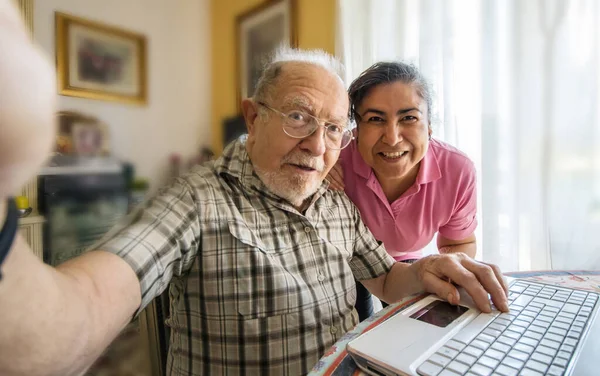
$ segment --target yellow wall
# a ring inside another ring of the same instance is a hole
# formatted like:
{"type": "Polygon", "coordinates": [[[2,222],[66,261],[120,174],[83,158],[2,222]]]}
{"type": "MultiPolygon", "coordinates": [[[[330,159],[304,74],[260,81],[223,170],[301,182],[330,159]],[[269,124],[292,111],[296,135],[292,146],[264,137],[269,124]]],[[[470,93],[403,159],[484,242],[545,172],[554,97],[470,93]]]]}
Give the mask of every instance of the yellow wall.
{"type": "MultiPolygon", "coordinates": [[[[213,146],[216,152],[220,153],[223,147],[222,142],[222,122],[224,118],[236,115],[237,110],[236,53],[235,26],[236,17],[241,14],[264,2],[263,0],[212,0],[211,7],[212,19],[212,112],[213,146]]],[[[335,52],[335,0],[296,0],[297,38],[299,48],[311,49],[320,48],[334,55],[335,52]]]]}

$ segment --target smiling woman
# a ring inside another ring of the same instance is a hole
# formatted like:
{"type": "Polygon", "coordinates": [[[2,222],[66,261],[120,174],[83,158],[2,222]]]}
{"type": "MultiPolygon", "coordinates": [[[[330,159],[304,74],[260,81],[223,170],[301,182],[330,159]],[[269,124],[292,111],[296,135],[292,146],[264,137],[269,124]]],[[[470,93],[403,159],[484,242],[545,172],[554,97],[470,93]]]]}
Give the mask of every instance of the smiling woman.
{"type": "Polygon", "coordinates": [[[371,89],[369,95],[365,97],[359,107],[355,109],[355,116],[360,128],[358,149],[367,164],[371,166],[389,201],[394,201],[413,184],[419,170],[420,163],[428,150],[428,140],[431,130],[426,104],[412,86],[399,81],[393,83],[381,85],[371,89]]]}
{"type": "MultiPolygon", "coordinates": [[[[330,175],[333,188],[342,188],[359,209],[363,220],[379,241],[383,241],[388,253],[398,261],[411,262],[422,257],[422,250],[433,238],[436,233],[439,253],[462,252],[474,258],[476,251],[474,231],[476,227],[476,179],[474,164],[460,151],[440,141],[432,139],[431,116],[432,98],[428,83],[415,67],[401,62],[376,63],[360,75],[350,86],[351,112],[357,125],[354,140],[341,152],[340,161],[330,175]]],[[[372,313],[371,296],[362,285],[357,284],[357,308],[361,321],[372,313]]]]}

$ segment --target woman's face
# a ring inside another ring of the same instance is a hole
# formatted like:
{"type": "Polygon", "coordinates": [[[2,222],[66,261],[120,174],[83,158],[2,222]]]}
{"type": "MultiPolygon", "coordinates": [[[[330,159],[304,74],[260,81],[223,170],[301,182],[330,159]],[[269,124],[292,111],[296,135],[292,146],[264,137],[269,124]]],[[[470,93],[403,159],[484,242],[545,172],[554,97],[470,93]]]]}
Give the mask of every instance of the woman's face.
{"type": "Polygon", "coordinates": [[[427,152],[429,136],[431,132],[428,109],[426,101],[420,97],[416,89],[411,85],[400,82],[378,85],[371,89],[357,109],[358,135],[358,148],[361,155],[367,164],[371,166],[379,180],[393,180],[416,179],[420,162],[427,152]]]}

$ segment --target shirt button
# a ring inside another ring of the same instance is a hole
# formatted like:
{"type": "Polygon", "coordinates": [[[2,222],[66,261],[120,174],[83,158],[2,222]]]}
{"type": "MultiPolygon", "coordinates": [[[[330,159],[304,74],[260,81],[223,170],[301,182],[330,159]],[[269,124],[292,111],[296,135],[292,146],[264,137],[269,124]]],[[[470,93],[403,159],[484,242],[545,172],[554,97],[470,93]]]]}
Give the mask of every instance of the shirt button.
{"type": "Polygon", "coordinates": [[[334,326],[333,325],[330,329],[331,334],[336,334],[337,332],[337,328],[334,326]]]}
{"type": "Polygon", "coordinates": [[[318,281],[323,282],[325,280],[325,276],[322,274],[318,274],[317,279],[318,277],[318,281]]]}
{"type": "Polygon", "coordinates": [[[306,233],[310,233],[311,232],[311,228],[309,227],[305,227],[304,230],[306,233]]]}

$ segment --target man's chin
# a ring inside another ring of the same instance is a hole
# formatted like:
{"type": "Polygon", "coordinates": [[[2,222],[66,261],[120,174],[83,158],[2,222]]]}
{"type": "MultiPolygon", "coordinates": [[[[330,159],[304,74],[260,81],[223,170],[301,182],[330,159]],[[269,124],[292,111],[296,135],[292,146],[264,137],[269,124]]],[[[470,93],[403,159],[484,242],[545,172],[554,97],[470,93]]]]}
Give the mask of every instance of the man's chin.
{"type": "Polygon", "coordinates": [[[308,185],[301,185],[288,186],[278,186],[268,187],[274,194],[284,199],[289,202],[295,206],[301,206],[304,201],[312,196],[318,189],[320,185],[312,184],[308,185]]]}
{"type": "Polygon", "coordinates": [[[292,189],[281,189],[281,187],[274,193],[277,195],[285,199],[294,205],[297,206],[313,195],[318,189],[302,188],[295,187],[292,189]]]}
{"type": "Polygon", "coordinates": [[[305,200],[313,195],[319,188],[323,180],[312,178],[301,177],[296,174],[263,173],[260,169],[255,169],[258,175],[269,190],[277,196],[282,198],[289,202],[295,206],[300,206],[305,200]]]}

